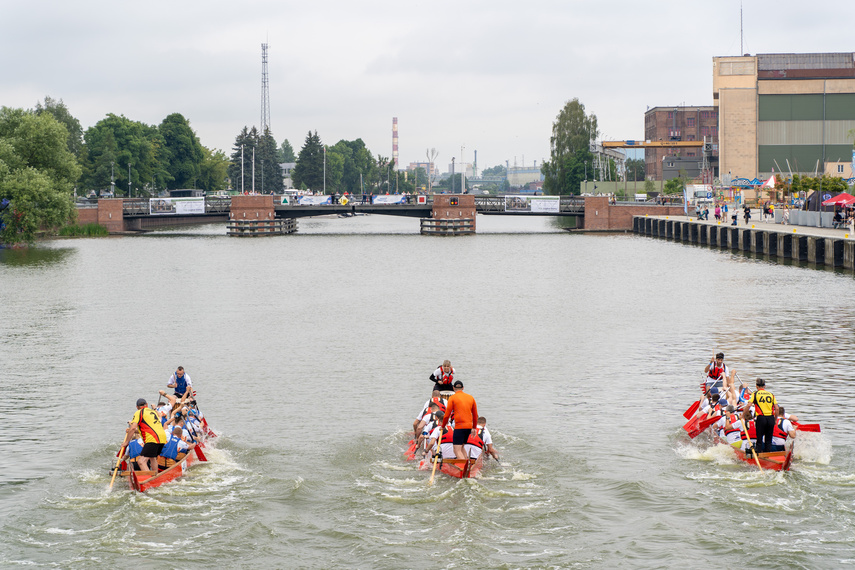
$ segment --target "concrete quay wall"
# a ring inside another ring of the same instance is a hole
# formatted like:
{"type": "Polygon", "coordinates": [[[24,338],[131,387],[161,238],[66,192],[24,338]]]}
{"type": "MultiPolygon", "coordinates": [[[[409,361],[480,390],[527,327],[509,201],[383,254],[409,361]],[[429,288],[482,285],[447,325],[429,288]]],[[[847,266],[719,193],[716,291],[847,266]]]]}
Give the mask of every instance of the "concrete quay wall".
{"type": "Polygon", "coordinates": [[[775,260],[791,260],[831,268],[839,268],[855,274],[855,239],[811,234],[806,232],[807,228],[793,228],[786,230],[776,230],[765,227],[743,227],[706,223],[692,220],[663,217],[634,216],[632,232],[643,235],[715,248],[735,250],[762,255],[775,260]]]}

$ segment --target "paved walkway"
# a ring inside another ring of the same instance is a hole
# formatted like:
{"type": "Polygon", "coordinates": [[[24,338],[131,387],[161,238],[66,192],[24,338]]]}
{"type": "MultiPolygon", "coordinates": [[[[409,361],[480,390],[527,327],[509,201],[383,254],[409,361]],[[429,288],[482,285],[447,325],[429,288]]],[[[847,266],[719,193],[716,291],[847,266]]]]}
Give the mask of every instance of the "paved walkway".
{"type": "MultiPolygon", "coordinates": [[[[836,238],[840,239],[849,238],[855,239],[855,235],[850,234],[848,229],[821,228],[808,226],[786,225],[760,221],[760,210],[752,210],[750,223],[746,226],[744,222],[744,218],[740,215],[737,227],[744,228],[752,228],[767,231],[775,231],[781,233],[797,233],[803,235],[828,238],[836,238]]],[[[683,220],[687,220],[707,225],[714,225],[731,226],[731,222],[718,222],[713,218],[709,221],[698,221],[696,217],[692,215],[687,218],[686,216],[668,216],[668,219],[683,220]]],[[[661,219],[665,219],[665,216],[656,216],[661,219]]]]}

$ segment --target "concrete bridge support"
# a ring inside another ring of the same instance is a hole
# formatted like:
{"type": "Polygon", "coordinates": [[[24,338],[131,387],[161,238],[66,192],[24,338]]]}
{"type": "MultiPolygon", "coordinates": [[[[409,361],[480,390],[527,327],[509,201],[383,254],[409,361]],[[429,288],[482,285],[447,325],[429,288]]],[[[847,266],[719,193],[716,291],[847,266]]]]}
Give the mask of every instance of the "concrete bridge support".
{"type": "Polygon", "coordinates": [[[844,255],[844,240],[832,238],[825,238],[825,246],[824,244],[825,258],[824,263],[827,267],[838,268],[843,267],[844,255]]]}

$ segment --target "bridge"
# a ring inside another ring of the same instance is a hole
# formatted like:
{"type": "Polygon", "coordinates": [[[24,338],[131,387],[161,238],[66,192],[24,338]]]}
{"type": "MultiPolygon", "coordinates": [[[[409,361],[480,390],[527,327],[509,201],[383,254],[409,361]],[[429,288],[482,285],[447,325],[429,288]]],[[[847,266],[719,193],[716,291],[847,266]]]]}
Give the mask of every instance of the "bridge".
{"type": "Polygon", "coordinates": [[[474,233],[476,215],[577,217],[577,228],[589,231],[632,230],[632,217],[640,215],[678,215],[683,213],[682,207],[630,202],[611,204],[607,197],[504,195],[477,196],[466,194],[410,195],[398,203],[383,203],[383,197],[356,197],[345,204],[337,203],[316,204],[276,203],[280,199],[271,195],[240,195],[223,197],[156,199],[102,199],[78,205],[79,223],[100,223],[112,233],[154,230],[158,228],[205,223],[228,223],[230,231],[235,227],[265,227],[271,231],[234,232],[241,235],[266,235],[270,233],[289,233],[296,230],[296,219],[315,216],[369,214],[420,218],[424,234],[443,234],[443,228],[449,229],[448,235],[474,233]]]}

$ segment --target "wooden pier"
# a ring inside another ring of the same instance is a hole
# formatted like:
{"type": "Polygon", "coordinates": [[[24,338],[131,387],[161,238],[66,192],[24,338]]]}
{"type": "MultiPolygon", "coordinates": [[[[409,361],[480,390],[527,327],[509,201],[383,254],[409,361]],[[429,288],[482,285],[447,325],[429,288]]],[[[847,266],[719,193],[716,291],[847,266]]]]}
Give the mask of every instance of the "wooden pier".
{"type": "Polygon", "coordinates": [[[238,237],[258,237],[291,234],[297,231],[296,220],[289,218],[277,218],[279,219],[261,220],[253,220],[249,219],[241,220],[234,219],[230,220],[227,226],[227,232],[229,236],[238,237]]]}

